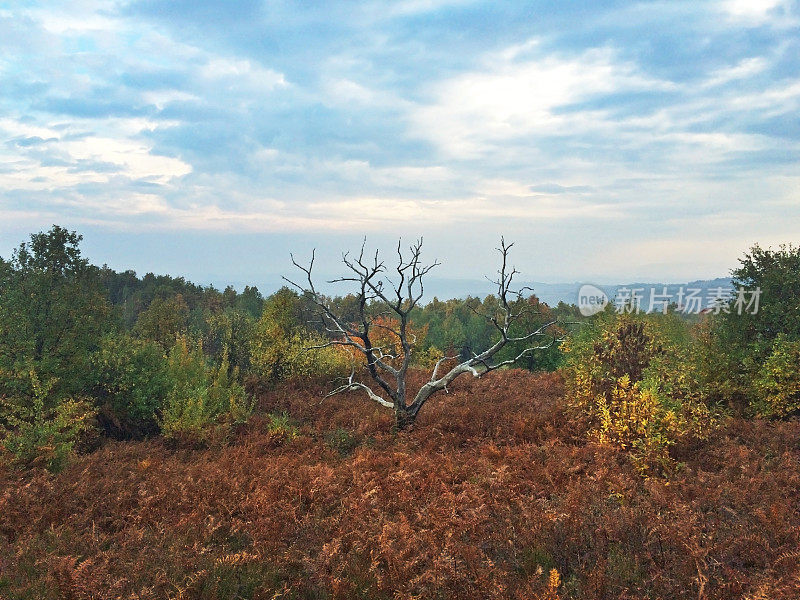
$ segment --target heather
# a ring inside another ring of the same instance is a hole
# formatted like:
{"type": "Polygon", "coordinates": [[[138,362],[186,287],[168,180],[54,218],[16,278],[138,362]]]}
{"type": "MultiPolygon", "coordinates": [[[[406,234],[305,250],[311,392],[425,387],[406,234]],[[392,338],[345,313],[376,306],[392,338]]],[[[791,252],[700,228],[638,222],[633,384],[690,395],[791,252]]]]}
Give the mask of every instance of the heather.
{"type": "Polygon", "coordinates": [[[800,492],[800,423],[730,418],[701,446],[674,447],[672,453],[681,466],[668,476],[643,478],[621,449],[587,440],[584,423],[569,416],[559,375],[506,371],[459,382],[449,395],[434,399],[413,430],[393,435],[390,415],[353,393],[320,401],[324,386],[289,384],[272,390],[254,389],[261,414],[239,429],[228,447],[202,450],[171,449],[159,439],[142,442],[110,442],[55,475],[41,468],[24,471],[3,469],[0,502],[0,593],[9,598],[721,598],[795,598],[800,580],[800,511],[795,501],[800,492]],[[282,417],[289,427],[275,427],[282,417]]]}

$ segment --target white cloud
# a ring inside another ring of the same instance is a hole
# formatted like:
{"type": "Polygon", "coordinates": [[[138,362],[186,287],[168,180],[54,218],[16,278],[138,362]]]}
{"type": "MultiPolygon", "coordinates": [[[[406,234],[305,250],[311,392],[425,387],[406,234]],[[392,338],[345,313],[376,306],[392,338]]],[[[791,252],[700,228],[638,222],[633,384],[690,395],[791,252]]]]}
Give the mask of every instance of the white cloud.
{"type": "Polygon", "coordinates": [[[461,75],[434,86],[433,102],[416,108],[410,116],[412,134],[429,139],[444,153],[459,158],[477,157],[491,151],[496,144],[537,133],[555,133],[569,127],[571,117],[556,113],[556,109],[600,95],[625,91],[670,89],[674,87],[670,82],[656,80],[645,76],[632,64],[618,60],[611,49],[589,49],[575,58],[550,55],[518,62],[508,58],[517,56],[518,50],[498,54],[500,59],[489,68],[461,75]]]}
{"type": "Polygon", "coordinates": [[[763,72],[769,65],[768,61],[762,57],[752,57],[743,60],[734,66],[720,69],[712,73],[710,77],[703,85],[707,87],[712,87],[725,84],[734,81],[746,79],[763,72]]]}
{"type": "Polygon", "coordinates": [[[413,16],[437,11],[444,8],[460,6],[474,3],[475,0],[391,0],[387,2],[383,1],[372,4],[367,7],[368,12],[377,19],[400,17],[413,16]]]}
{"type": "Polygon", "coordinates": [[[172,103],[178,102],[199,101],[200,97],[195,94],[177,90],[154,90],[142,93],[142,99],[148,104],[154,105],[157,109],[162,110],[166,106],[172,103]]]}
{"type": "Polygon", "coordinates": [[[82,194],[74,193],[66,194],[53,202],[60,206],[68,206],[78,213],[82,213],[90,219],[97,219],[103,217],[107,219],[127,218],[145,215],[151,215],[162,219],[170,210],[165,200],[156,194],[148,193],[140,193],[109,189],[107,193],[96,196],[88,197],[82,194]]]}
{"type": "Polygon", "coordinates": [[[112,163],[121,167],[123,174],[133,179],[165,183],[174,178],[191,173],[192,167],[179,159],[157,155],[151,153],[152,148],[140,142],[132,140],[92,136],[73,141],[61,142],[60,148],[64,149],[73,160],[85,160],[112,163]]]}
{"type": "Polygon", "coordinates": [[[236,59],[216,56],[209,59],[200,71],[203,77],[217,85],[223,83],[238,88],[247,88],[253,90],[272,90],[276,88],[287,87],[288,83],[282,73],[261,66],[248,59],[236,59]]]}
{"type": "Polygon", "coordinates": [[[800,105],[800,81],[791,80],[784,83],[770,86],[760,91],[736,95],[730,98],[728,104],[731,109],[749,112],[755,110],[763,111],[761,116],[772,116],[789,113],[797,110],[800,105]]]}
{"type": "Polygon", "coordinates": [[[160,215],[158,227],[169,229],[173,228],[210,231],[259,232],[278,232],[312,230],[348,229],[343,220],[339,220],[320,218],[311,213],[282,213],[276,210],[231,210],[217,204],[195,205],[186,208],[171,208],[160,215]]]}
{"type": "Polygon", "coordinates": [[[442,166],[437,165],[423,166],[405,166],[377,167],[372,165],[367,161],[348,160],[344,161],[334,161],[330,160],[310,166],[314,171],[325,173],[330,176],[344,179],[353,182],[359,182],[366,185],[377,186],[409,187],[417,189],[421,187],[432,185],[439,186],[457,181],[462,175],[442,166]]]}
{"type": "Polygon", "coordinates": [[[785,4],[785,0],[725,0],[722,3],[723,10],[732,17],[738,19],[758,21],[763,21],[768,19],[772,11],[785,4]]]}
{"type": "Polygon", "coordinates": [[[55,34],[106,33],[120,30],[124,27],[121,20],[108,16],[120,3],[113,0],[81,0],[71,2],[61,7],[51,4],[45,8],[35,8],[25,11],[38,21],[39,21],[45,30],[55,34]]]}
{"type": "Polygon", "coordinates": [[[328,79],[324,82],[323,87],[326,102],[334,104],[347,105],[357,104],[374,106],[376,101],[376,94],[373,90],[350,79],[344,78],[328,79]]]}
{"type": "Polygon", "coordinates": [[[0,188],[21,190],[43,191],[67,188],[86,183],[107,183],[120,176],[134,180],[165,184],[192,171],[191,166],[179,159],[155,154],[151,146],[137,138],[141,132],[154,129],[158,125],[143,119],[110,119],[106,121],[104,134],[82,135],[69,135],[82,132],[74,125],[66,130],[60,127],[30,124],[7,118],[0,120],[0,141],[4,139],[7,143],[0,147],[0,157],[10,168],[0,173],[0,188]],[[40,142],[31,146],[15,145],[13,141],[40,138],[40,142]]]}
{"type": "Polygon", "coordinates": [[[487,225],[491,221],[554,222],[574,217],[606,220],[620,217],[619,211],[612,206],[601,203],[589,203],[562,196],[534,195],[529,190],[510,186],[512,194],[487,196],[479,195],[458,199],[419,199],[380,197],[362,197],[335,199],[309,204],[306,212],[315,215],[333,229],[353,230],[353,226],[383,229],[388,225],[416,223],[417,228],[431,224],[466,224],[482,222],[487,225]]]}

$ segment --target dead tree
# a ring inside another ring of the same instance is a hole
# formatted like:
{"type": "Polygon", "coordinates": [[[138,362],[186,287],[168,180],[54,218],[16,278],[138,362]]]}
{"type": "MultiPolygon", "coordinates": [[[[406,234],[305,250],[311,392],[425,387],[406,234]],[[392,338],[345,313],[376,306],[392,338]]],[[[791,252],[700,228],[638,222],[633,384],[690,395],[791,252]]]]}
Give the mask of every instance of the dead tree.
{"type": "Polygon", "coordinates": [[[354,368],[346,383],[330,392],[326,397],[350,390],[362,390],[374,401],[394,411],[396,429],[401,430],[413,425],[421,408],[433,394],[443,390],[460,375],[469,373],[476,377],[505,366],[512,365],[531,353],[548,348],[559,340],[547,331],[556,323],[555,319],[520,335],[512,335],[511,327],[530,312],[530,306],[520,300],[525,289],[512,291],[513,280],[518,271],[508,265],[508,255],[513,244],[508,244],[501,238],[500,254],[502,260],[497,279],[492,281],[497,287],[496,306],[493,314],[480,314],[495,327],[497,339],[490,347],[457,364],[441,375],[439,370],[448,362],[456,359],[444,357],[437,362],[428,380],[408,402],[407,377],[416,340],[410,332],[410,315],[424,295],[423,278],[440,263],[423,264],[421,260],[422,239],[409,248],[411,256],[405,257],[399,242],[397,249],[398,258],[394,282],[387,277],[387,268],[377,252],[367,257],[364,244],[356,258],[344,253],[342,260],[350,274],[327,283],[345,282],[357,286],[358,314],[357,322],[349,322],[336,313],[327,298],[316,289],[311,276],[315,257],[313,251],[309,266],[300,265],[292,255],[292,263],[306,275],[306,282],[302,285],[283,278],[309,297],[319,308],[323,323],[333,339],[316,347],[343,346],[351,348],[365,357],[366,365],[372,384],[357,380],[354,368]],[[507,344],[524,343],[524,349],[510,359],[495,362],[494,358],[507,344]],[[379,330],[388,333],[397,343],[389,345],[375,345],[379,330]],[[392,317],[395,327],[376,320],[376,304],[381,308],[380,315],[392,317]]]}

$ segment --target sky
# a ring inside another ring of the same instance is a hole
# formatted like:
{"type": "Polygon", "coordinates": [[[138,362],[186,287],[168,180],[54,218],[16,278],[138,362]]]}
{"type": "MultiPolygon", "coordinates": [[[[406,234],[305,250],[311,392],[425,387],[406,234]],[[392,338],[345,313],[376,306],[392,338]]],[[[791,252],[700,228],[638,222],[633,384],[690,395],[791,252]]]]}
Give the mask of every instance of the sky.
{"type": "Polygon", "coordinates": [[[511,258],[526,280],[552,282],[681,281],[726,276],[753,243],[769,246],[800,241],[800,7],[797,0],[483,2],[464,0],[317,2],[177,0],[87,0],[40,2],[0,0],[0,256],[6,257],[31,234],[57,224],[84,234],[83,253],[98,265],[185,276],[200,283],[271,283],[293,273],[289,252],[306,261],[315,247],[320,276],[336,275],[342,252],[366,246],[387,251],[423,236],[425,258],[443,263],[436,272],[440,278],[477,279],[496,270],[499,237],[516,242],[511,258]]]}

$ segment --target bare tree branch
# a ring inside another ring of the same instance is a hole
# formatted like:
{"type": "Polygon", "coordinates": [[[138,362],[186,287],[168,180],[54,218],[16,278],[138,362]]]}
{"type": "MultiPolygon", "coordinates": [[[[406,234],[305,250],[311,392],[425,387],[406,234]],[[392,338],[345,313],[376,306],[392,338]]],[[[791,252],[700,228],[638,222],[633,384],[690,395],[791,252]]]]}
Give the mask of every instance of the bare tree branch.
{"type": "Polygon", "coordinates": [[[325,398],[347,391],[353,391],[362,390],[366,391],[368,395],[371,399],[388,408],[394,408],[394,403],[385,400],[375,393],[373,390],[363,383],[354,381],[354,371],[352,371],[347,383],[326,394],[325,398]]]}
{"type": "Polygon", "coordinates": [[[291,256],[292,263],[305,274],[306,284],[302,285],[285,278],[287,282],[307,294],[320,311],[325,328],[335,338],[314,348],[343,346],[352,348],[365,357],[367,372],[379,388],[378,393],[365,383],[356,380],[354,369],[346,383],[330,392],[327,397],[347,391],[362,390],[373,400],[394,410],[398,429],[412,424],[421,408],[434,393],[446,389],[451,382],[464,373],[470,373],[475,377],[516,363],[533,352],[550,348],[560,340],[548,330],[557,323],[551,320],[531,331],[511,333],[512,327],[520,328],[520,320],[535,313],[523,297],[523,292],[531,288],[512,289],[514,278],[520,273],[508,263],[508,256],[513,245],[500,238],[501,263],[496,280],[489,280],[497,286],[496,305],[490,313],[469,308],[491,323],[499,338],[488,348],[457,364],[439,377],[440,366],[457,357],[443,357],[436,362],[430,378],[408,403],[406,381],[417,337],[410,330],[411,313],[424,296],[423,278],[440,263],[423,264],[421,258],[422,238],[409,247],[409,255],[404,254],[401,240],[397,246],[396,282],[386,277],[386,268],[377,251],[371,257],[366,255],[366,238],[357,256],[344,253],[341,260],[351,273],[330,282],[356,284],[357,322],[348,322],[334,311],[328,299],[315,288],[312,277],[315,255],[313,251],[308,267],[301,265],[291,256]],[[507,344],[524,343],[526,347],[510,358],[496,362],[495,358],[507,344]],[[395,338],[401,350],[398,355],[395,344],[374,344],[373,330],[387,333],[395,338]],[[377,321],[375,315],[392,317],[397,324],[377,321]],[[549,337],[549,342],[534,344],[534,339],[549,337]],[[385,308],[376,312],[377,305],[385,308]]]}

